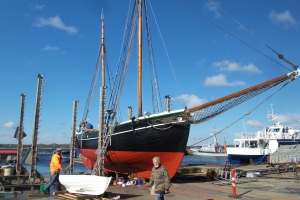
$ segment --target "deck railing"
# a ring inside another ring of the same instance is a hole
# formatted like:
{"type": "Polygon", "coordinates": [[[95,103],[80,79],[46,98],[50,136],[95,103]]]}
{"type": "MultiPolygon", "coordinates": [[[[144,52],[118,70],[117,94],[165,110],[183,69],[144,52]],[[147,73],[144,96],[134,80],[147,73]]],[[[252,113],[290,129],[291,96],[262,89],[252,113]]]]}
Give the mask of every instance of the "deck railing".
{"type": "Polygon", "coordinates": [[[258,132],[246,132],[236,133],[236,135],[235,139],[258,139],[256,138],[263,139],[267,139],[266,136],[266,134],[260,131],[258,132]]]}

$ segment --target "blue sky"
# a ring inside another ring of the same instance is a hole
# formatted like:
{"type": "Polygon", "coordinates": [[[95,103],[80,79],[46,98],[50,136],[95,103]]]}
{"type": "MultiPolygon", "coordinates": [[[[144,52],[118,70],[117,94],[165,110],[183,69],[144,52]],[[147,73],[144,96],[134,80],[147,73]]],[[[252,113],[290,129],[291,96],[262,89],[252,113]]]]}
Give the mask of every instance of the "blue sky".
{"type": "MultiPolygon", "coordinates": [[[[13,137],[15,130],[19,123],[21,93],[26,93],[26,101],[24,127],[28,136],[23,140],[24,144],[31,144],[32,138],[37,84],[37,77],[39,73],[44,75],[42,103],[38,143],[70,143],[73,101],[79,99],[77,121],[81,121],[87,99],[100,42],[101,28],[101,11],[105,16],[105,40],[110,67],[115,71],[118,62],[129,2],[124,0],[48,1],[14,0],[10,1],[0,0],[0,117],[0,143],[18,143],[13,137]]],[[[266,44],[295,64],[300,66],[300,1],[294,0],[239,1],[239,0],[218,1],[200,0],[151,0],[151,5],[157,24],[153,20],[152,10],[149,5],[151,33],[161,96],[172,95],[172,110],[198,105],[227,95],[289,72],[292,68],[277,57],[275,53],[265,46],[266,44]],[[180,99],[181,94],[185,100],[185,105],[180,99]],[[243,43],[234,38],[230,34],[241,39],[243,43]]],[[[222,145],[225,138],[227,144],[232,143],[236,132],[244,131],[244,125],[248,131],[257,131],[270,124],[267,118],[271,103],[280,122],[300,129],[299,80],[295,80],[261,105],[252,113],[219,134],[218,139],[222,145]]],[[[267,98],[281,86],[279,86],[254,98],[211,120],[199,125],[193,125],[190,132],[189,145],[209,136],[216,127],[216,132],[228,126],[267,98]]],[[[137,114],[136,57],[134,48],[120,104],[120,113],[125,120],[128,106],[133,106],[133,114],[137,114]]],[[[101,81],[99,77],[88,120],[96,126],[98,122],[99,89],[101,81]]],[[[151,111],[151,93],[146,92],[148,83],[147,73],[149,72],[145,63],[144,76],[143,111],[151,111]]],[[[144,53],[144,62],[147,63],[147,49],[144,53]]]]}

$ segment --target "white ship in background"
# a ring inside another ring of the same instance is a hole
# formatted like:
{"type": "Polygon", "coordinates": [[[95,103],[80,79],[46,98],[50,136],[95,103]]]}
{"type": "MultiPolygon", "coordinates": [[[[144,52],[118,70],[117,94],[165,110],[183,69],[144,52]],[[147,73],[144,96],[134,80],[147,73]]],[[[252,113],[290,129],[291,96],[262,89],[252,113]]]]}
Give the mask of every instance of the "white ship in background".
{"type": "Polygon", "coordinates": [[[212,143],[203,144],[201,147],[197,148],[190,148],[190,154],[194,155],[207,156],[227,156],[226,149],[226,142],[224,142],[224,146],[221,146],[217,141],[216,133],[213,134],[214,140],[214,142],[212,143]]]}
{"type": "Polygon", "coordinates": [[[234,140],[234,147],[227,147],[228,161],[233,164],[254,163],[263,163],[267,162],[267,156],[273,153],[277,150],[280,145],[284,145],[300,143],[300,130],[292,128],[293,127],[280,124],[280,123],[274,115],[273,110],[269,117],[273,121],[273,125],[264,127],[262,131],[254,132],[248,132],[236,133],[236,136],[234,140]]]}

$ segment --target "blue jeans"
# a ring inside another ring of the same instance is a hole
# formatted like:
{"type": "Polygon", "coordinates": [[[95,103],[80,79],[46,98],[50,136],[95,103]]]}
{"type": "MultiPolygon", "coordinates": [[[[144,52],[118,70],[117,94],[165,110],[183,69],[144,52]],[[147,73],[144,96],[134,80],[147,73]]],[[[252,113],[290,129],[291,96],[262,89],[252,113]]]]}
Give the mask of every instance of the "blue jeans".
{"type": "Polygon", "coordinates": [[[155,200],[164,200],[164,194],[156,194],[156,196],[155,200]]]}
{"type": "Polygon", "coordinates": [[[50,183],[49,181],[44,188],[44,192],[45,191],[49,190],[52,185],[56,182],[57,187],[57,191],[62,191],[61,186],[61,184],[59,180],[59,173],[58,173],[51,175],[50,183]]]}

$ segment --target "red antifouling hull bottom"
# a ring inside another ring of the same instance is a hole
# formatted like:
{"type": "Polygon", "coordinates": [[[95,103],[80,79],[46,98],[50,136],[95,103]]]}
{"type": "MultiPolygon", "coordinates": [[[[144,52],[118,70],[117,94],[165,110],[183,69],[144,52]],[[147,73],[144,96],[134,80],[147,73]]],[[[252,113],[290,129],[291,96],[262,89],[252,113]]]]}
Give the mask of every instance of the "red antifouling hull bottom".
{"type": "MultiPolygon", "coordinates": [[[[171,179],[175,175],[181,163],[184,156],[184,152],[138,152],[122,151],[118,151],[108,150],[108,156],[105,156],[104,163],[104,167],[105,171],[112,172],[128,174],[132,174],[132,175],[146,178],[150,179],[152,168],[153,166],[152,159],[156,156],[160,157],[161,161],[161,164],[165,166],[168,170],[171,179]]],[[[81,154],[83,163],[87,168],[92,169],[95,163],[97,156],[94,149],[80,149],[81,154]]]]}

